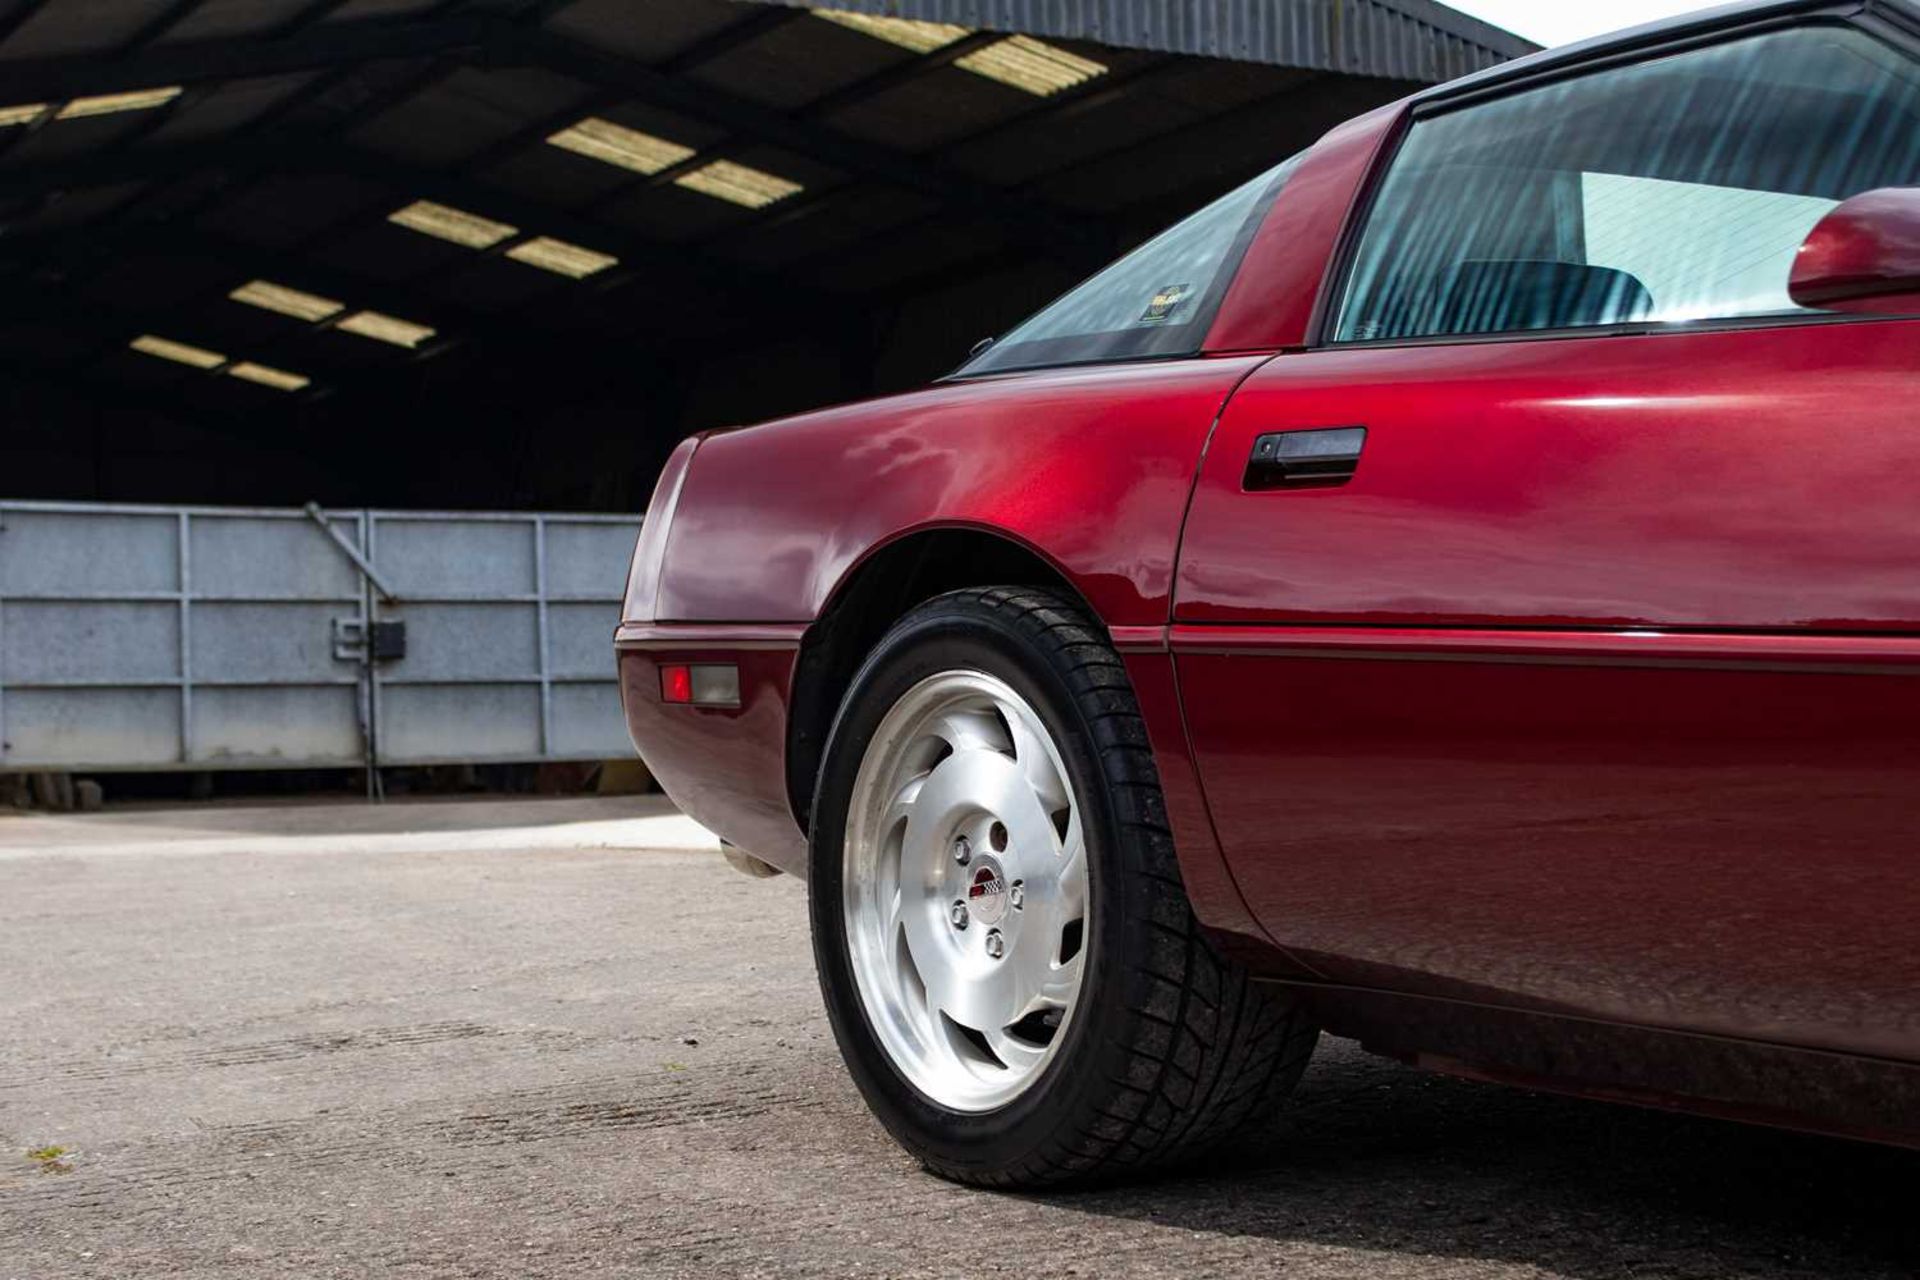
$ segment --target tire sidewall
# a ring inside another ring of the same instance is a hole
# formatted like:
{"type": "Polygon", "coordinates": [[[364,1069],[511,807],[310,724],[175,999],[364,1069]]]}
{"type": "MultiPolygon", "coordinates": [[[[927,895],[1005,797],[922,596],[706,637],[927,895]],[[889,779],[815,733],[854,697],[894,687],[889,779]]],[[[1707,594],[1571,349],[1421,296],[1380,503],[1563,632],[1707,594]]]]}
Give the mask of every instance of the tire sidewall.
{"type": "Polygon", "coordinates": [[[1119,952],[1122,920],[1119,824],[1084,709],[1072,691],[1061,656],[1023,634],[1011,620],[963,597],[937,600],[915,612],[885,636],[853,680],[831,733],[817,789],[810,853],[809,906],[816,963],[831,1025],[855,1081],[875,1113],[901,1144],[928,1162],[959,1168],[1008,1168],[1041,1153],[1064,1117],[1080,1114],[1105,1071],[1092,1058],[1115,1037],[1117,1019],[1131,1019],[1109,958],[1119,952]],[[844,922],[844,837],[854,784],[875,728],[900,697],[925,677],[949,670],[977,670],[1003,680],[1035,709],[1053,738],[1076,798],[1086,841],[1090,925],[1083,940],[1083,982],[1062,1041],[1038,1079],[1009,1103],[985,1112],[962,1112],[940,1105],[915,1088],[891,1061],[874,1034],[852,972],[844,922]]]}

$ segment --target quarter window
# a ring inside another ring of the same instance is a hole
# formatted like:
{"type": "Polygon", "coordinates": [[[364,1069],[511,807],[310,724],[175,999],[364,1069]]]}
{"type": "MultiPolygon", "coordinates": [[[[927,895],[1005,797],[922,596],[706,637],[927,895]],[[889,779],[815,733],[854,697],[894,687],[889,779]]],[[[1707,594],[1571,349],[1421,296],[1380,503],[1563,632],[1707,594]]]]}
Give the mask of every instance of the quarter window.
{"type": "Polygon", "coordinates": [[[1110,360],[1194,354],[1200,350],[1208,326],[1258,224],[1297,163],[1297,156],[1243,185],[1127,254],[1020,324],[960,370],[961,375],[1110,360]]]}
{"type": "Polygon", "coordinates": [[[1920,184],[1920,65],[1855,29],[1817,26],[1779,32],[1584,76],[1415,122],[1380,189],[1349,278],[1333,340],[1344,342],[1807,314],[1788,298],[1787,285],[1797,247],[1821,217],[1843,199],[1869,189],[1920,184]]]}

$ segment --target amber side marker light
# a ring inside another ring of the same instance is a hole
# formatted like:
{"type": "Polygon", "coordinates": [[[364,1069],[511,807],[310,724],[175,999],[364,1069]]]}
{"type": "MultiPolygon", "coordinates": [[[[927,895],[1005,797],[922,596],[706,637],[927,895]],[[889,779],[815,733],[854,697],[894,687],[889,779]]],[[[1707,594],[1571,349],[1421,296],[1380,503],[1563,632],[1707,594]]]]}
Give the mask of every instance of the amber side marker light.
{"type": "Polygon", "coordinates": [[[735,707],[740,706],[740,690],[738,668],[732,664],[667,664],[660,668],[662,702],[670,704],[700,706],[735,707]]]}

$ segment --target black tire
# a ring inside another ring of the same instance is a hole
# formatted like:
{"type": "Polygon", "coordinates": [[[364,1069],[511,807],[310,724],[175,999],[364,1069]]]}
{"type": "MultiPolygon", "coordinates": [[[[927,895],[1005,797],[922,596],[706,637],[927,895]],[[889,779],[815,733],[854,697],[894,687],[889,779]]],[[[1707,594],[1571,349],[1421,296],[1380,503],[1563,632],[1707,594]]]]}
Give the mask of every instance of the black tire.
{"type": "Polygon", "coordinates": [[[1125,670],[1103,630],[1059,594],[1031,588],[994,587],[958,591],[928,601],[900,619],[869,655],[841,704],[822,767],[812,824],[810,911],[816,962],[833,1031],[852,1075],[875,1114],[901,1144],[940,1177],[997,1188],[1036,1188],[1108,1179],[1185,1160],[1268,1112],[1298,1082],[1318,1033],[1293,1000],[1252,982],[1202,936],[1185,893],[1146,731],[1125,670]],[[852,973],[843,919],[843,843],[854,781],[873,731],[898,698],[927,675],[957,668],[979,670],[1003,680],[1025,698],[1051,729],[1077,795],[1086,827],[1092,926],[1080,995],[1055,1056],[1032,1086],[997,1111],[950,1111],[917,1090],[893,1064],[871,1030],[852,973]]]}

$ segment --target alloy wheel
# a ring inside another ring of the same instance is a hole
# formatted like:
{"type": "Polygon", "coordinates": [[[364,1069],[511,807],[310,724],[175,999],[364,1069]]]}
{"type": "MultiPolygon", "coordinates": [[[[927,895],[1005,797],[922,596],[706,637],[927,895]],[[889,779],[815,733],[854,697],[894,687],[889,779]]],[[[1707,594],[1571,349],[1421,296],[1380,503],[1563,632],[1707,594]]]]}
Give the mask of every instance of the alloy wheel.
{"type": "Polygon", "coordinates": [[[1089,933],[1087,861],[1080,811],[1053,736],[1032,706],[1005,682],[979,671],[953,670],[926,677],[907,691],[883,718],[870,739],[853,788],[844,851],[843,896],[852,972],[870,1024],[896,1069],[925,1097],[955,1111],[980,1112],[1006,1105],[1035,1082],[1055,1054],[1081,989],[1089,933]]]}

